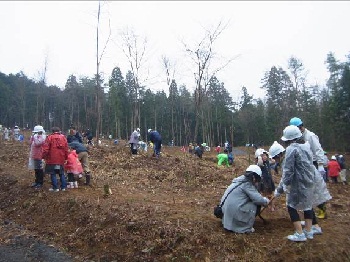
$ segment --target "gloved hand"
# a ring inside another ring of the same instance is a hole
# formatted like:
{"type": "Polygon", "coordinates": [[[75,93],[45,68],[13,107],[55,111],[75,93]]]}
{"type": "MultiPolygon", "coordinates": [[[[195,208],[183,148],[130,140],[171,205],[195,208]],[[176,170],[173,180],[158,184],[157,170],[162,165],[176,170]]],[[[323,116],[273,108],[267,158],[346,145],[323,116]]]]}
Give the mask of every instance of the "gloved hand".
{"type": "Polygon", "coordinates": [[[257,165],[259,166],[263,166],[263,161],[261,156],[258,156],[258,160],[257,165]]]}
{"type": "Polygon", "coordinates": [[[290,186],[291,185],[287,186],[283,184],[282,188],[283,186],[283,192],[287,194],[290,193],[290,186]]]}
{"type": "Polygon", "coordinates": [[[276,198],[280,196],[282,194],[278,192],[277,187],[274,192],[274,197],[276,197],[276,198]]]}
{"type": "Polygon", "coordinates": [[[265,206],[267,206],[270,202],[270,200],[266,197],[264,197],[264,199],[266,202],[265,206]]]}
{"type": "Polygon", "coordinates": [[[318,165],[318,170],[322,176],[326,173],[324,168],[322,164],[320,165],[318,165]]]}

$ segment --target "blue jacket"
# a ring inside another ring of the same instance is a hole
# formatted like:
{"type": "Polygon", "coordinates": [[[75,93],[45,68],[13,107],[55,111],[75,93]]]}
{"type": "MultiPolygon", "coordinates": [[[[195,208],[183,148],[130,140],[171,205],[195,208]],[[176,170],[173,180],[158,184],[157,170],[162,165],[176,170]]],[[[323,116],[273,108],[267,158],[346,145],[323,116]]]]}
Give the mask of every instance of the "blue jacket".
{"type": "Polygon", "coordinates": [[[161,136],[158,131],[151,131],[149,135],[149,140],[153,143],[161,141],[161,136]]]}

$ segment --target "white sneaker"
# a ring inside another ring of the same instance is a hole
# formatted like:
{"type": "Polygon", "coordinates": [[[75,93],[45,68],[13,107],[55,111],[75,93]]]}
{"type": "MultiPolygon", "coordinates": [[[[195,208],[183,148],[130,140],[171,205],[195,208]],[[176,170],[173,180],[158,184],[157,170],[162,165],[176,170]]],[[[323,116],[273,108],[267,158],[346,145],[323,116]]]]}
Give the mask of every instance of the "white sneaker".
{"type": "Polygon", "coordinates": [[[59,189],[56,189],[50,188],[49,191],[54,192],[59,192],[59,189]]]}
{"type": "Polygon", "coordinates": [[[305,228],[303,231],[307,239],[313,239],[313,233],[312,229],[308,232],[305,228]]]}
{"type": "Polygon", "coordinates": [[[302,242],[307,240],[307,239],[304,233],[298,234],[300,233],[296,232],[292,235],[288,235],[288,237],[287,238],[292,241],[297,242],[302,242]]]}
{"type": "Polygon", "coordinates": [[[321,227],[317,227],[313,225],[311,228],[311,230],[313,234],[314,235],[318,235],[323,233],[321,227]]]}

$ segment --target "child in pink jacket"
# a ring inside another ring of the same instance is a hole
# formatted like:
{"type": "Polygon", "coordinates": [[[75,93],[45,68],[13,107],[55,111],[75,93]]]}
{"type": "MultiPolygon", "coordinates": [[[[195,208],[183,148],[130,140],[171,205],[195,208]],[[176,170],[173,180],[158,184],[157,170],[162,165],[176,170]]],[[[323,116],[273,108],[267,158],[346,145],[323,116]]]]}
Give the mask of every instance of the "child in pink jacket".
{"type": "Polygon", "coordinates": [[[75,175],[78,175],[82,173],[83,172],[83,168],[78,158],[78,153],[77,155],[76,150],[70,149],[70,151],[68,155],[67,162],[64,167],[66,172],[68,176],[68,183],[67,188],[78,188],[78,183],[75,177],[75,175]]]}

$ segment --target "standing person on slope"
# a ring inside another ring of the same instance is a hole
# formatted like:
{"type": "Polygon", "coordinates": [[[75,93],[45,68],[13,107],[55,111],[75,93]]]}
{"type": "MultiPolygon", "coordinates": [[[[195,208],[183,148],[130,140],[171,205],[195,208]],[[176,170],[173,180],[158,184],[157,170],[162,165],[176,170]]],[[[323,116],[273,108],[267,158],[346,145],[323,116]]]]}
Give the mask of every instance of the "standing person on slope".
{"type": "MultiPolygon", "coordinates": [[[[319,141],[319,139],[317,135],[311,131],[305,128],[303,123],[301,119],[297,117],[294,117],[290,119],[290,125],[293,125],[298,127],[302,134],[304,140],[309,143],[312,154],[312,162],[316,168],[317,168],[320,173],[322,177],[324,177],[326,172],[324,168],[324,151],[319,141]]],[[[317,217],[321,219],[327,218],[326,207],[326,202],[325,202],[318,205],[319,211],[317,217]]]]}
{"type": "Polygon", "coordinates": [[[130,136],[129,142],[131,151],[132,156],[133,155],[137,155],[139,141],[140,135],[140,128],[136,128],[138,129],[134,130],[130,136]]]}
{"type": "Polygon", "coordinates": [[[286,193],[287,208],[296,233],[287,236],[289,240],[297,242],[304,241],[308,239],[313,239],[313,234],[311,229],[312,225],[313,213],[312,209],[314,188],[314,168],[312,164],[312,155],[309,147],[302,138],[302,133],[297,127],[290,125],[285,128],[281,140],[286,142],[287,147],[285,151],[285,156],[282,168],[283,171],[281,180],[275,191],[275,197],[278,197],[281,193],[286,193]],[[298,211],[303,211],[305,222],[305,230],[303,231],[300,218],[298,211]]]}
{"type": "MultiPolygon", "coordinates": [[[[315,207],[320,204],[331,199],[331,197],[328,191],[326,184],[316,168],[312,164],[311,166],[314,170],[314,175],[313,179],[315,186],[314,186],[312,206],[315,207]]],[[[269,154],[272,159],[283,167],[284,162],[282,163],[284,156],[285,148],[276,141],[272,145],[269,150],[269,154]]],[[[312,236],[315,235],[322,234],[322,230],[318,223],[317,219],[313,211],[312,222],[312,227],[311,225],[312,236]]],[[[279,195],[287,189],[283,183],[283,178],[281,181],[275,191],[275,197],[281,196],[279,195]]],[[[283,168],[282,171],[282,177],[283,175],[283,168]]],[[[310,232],[309,235],[310,238],[310,232]]]]}
{"type": "Polygon", "coordinates": [[[61,191],[58,187],[57,180],[57,175],[59,175],[61,184],[61,190],[66,191],[66,187],[67,187],[64,170],[64,165],[68,157],[68,145],[67,140],[65,136],[61,134],[60,128],[56,127],[52,127],[52,133],[47,137],[43,146],[43,158],[46,162],[45,169],[45,173],[50,174],[51,178],[52,188],[49,189],[49,191],[56,192],[61,191]]]}
{"type": "Polygon", "coordinates": [[[44,174],[42,158],[43,154],[43,150],[42,148],[45,142],[46,137],[45,132],[45,131],[42,126],[38,125],[34,127],[33,134],[30,139],[30,158],[33,164],[33,166],[35,173],[35,181],[32,185],[33,188],[38,189],[42,188],[44,180],[44,174]]]}

